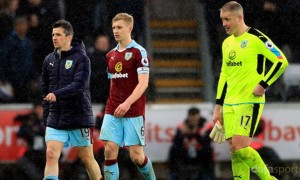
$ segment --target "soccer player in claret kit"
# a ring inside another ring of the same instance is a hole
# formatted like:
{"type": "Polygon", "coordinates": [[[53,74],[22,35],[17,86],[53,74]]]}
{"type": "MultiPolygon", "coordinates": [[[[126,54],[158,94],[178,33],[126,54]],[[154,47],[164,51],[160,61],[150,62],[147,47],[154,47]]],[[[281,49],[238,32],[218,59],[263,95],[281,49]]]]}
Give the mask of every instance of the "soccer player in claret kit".
{"type": "Polygon", "coordinates": [[[129,150],[131,160],[135,163],[146,180],[152,180],[156,179],[151,161],[144,153],[143,147],[145,144],[144,124],[146,97],[144,93],[148,85],[149,77],[149,66],[150,61],[146,50],[141,46],[131,39],[131,34],[134,21],[132,16],[126,13],[118,13],[112,20],[112,28],[115,39],[119,44],[107,54],[106,59],[108,66],[108,76],[111,80],[110,94],[106,105],[105,114],[99,139],[104,140],[105,148],[104,156],[105,154],[104,174],[105,180],[114,180],[119,179],[119,169],[117,159],[119,147],[127,146],[129,150]]]}

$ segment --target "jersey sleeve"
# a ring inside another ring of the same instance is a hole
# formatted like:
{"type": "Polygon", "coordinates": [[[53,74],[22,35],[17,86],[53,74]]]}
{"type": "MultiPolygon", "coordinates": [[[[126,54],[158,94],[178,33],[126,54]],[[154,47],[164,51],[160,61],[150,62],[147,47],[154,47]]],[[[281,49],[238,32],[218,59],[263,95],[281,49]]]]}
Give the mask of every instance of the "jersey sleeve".
{"type": "Polygon", "coordinates": [[[137,58],[137,73],[140,74],[149,74],[150,70],[150,59],[148,55],[148,54],[145,49],[139,49],[140,53],[138,53],[137,58]]]}
{"type": "MultiPolygon", "coordinates": [[[[226,93],[227,85],[227,67],[224,60],[222,62],[222,66],[218,82],[217,92],[216,99],[216,104],[218,104],[223,105],[226,93]]],[[[222,52],[224,52],[224,48],[225,40],[224,43],[222,45],[222,52]]],[[[224,53],[223,56],[224,58],[224,53]]]]}
{"type": "Polygon", "coordinates": [[[280,49],[268,38],[264,35],[258,37],[257,41],[257,45],[258,49],[262,55],[273,63],[272,67],[270,69],[266,75],[264,77],[259,84],[266,88],[275,82],[285,70],[288,66],[288,62],[287,59],[280,49]]]}

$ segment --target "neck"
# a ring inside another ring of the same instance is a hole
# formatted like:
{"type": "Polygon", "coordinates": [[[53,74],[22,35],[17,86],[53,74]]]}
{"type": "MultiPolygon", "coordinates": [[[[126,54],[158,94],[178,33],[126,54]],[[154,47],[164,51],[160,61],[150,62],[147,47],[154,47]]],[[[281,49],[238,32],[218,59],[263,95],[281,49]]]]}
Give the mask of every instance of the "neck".
{"type": "Polygon", "coordinates": [[[123,41],[119,41],[119,50],[122,50],[126,48],[132,41],[132,39],[130,38],[128,39],[123,41]]]}
{"type": "Polygon", "coordinates": [[[249,27],[245,24],[243,24],[239,31],[237,31],[234,35],[235,37],[236,35],[236,37],[241,35],[245,33],[248,29],[249,27]]]}
{"type": "Polygon", "coordinates": [[[68,46],[60,48],[61,49],[57,49],[61,52],[64,51],[69,51],[71,49],[71,45],[68,45],[68,46]]]}

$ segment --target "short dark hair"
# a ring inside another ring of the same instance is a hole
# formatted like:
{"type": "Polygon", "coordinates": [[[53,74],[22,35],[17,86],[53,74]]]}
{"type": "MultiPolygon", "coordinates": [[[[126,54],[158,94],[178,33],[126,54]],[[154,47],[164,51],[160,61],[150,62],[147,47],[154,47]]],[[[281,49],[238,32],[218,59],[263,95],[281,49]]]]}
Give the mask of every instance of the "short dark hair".
{"type": "Polygon", "coordinates": [[[58,28],[60,27],[64,29],[64,33],[68,36],[68,35],[72,35],[72,36],[74,35],[74,31],[72,26],[71,23],[63,19],[59,20],[55,22],[52,24],[52,28],[58,28]]]}
{"type": "Polygon", "coordinates": [[[188,112],[189,117],[191,115],[195,115],[200,113],[200,109],[195,107],[193,107],[189,109],[188,112]]]}

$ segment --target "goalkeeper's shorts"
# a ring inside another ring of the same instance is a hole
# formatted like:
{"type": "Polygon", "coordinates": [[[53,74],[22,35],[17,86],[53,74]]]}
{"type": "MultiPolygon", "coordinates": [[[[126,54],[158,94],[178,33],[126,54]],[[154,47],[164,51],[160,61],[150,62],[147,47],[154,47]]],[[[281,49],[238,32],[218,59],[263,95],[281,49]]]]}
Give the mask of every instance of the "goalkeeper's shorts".
{"type": "Polygon", "coordinates": [[[264,104],[251,104],[229,105],[225,105],[224,103],[223,108],[223,119],[226,136],[226,140],[232,137],[233,135],[237,135],[253,137],[259,121],[261,117],[264,106],[264,104]]]}

